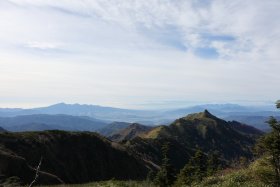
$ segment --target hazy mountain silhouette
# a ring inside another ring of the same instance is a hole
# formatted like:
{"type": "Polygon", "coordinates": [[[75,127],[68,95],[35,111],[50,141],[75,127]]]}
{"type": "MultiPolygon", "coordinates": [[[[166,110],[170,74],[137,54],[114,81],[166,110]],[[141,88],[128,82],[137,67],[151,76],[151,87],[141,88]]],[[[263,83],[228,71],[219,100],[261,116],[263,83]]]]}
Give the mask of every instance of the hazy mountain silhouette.
{"type": "Polygon", "coordinates": [[[96,129],[103,128],[103,127],[108,124],[103,121],[92,118],[79,116],[73,116],[61,114],[56,115],[40,114],[35,114],[31,115],[27,115],[11,117],[0,117],[0,126],[10,131],[30,131],[51,130],[56,129],[74,131],[95,131],[96,129]]]}
{"type": "MultiPolygon", "coordinates": [[[[243,115],[232,115],[234,116],[229,116],[224,119],[229,120],[235,120],[240,122],[245,123],[251,126],[253,126],[264,131],[266,131],[270,129],[270,127],[267,122],[269,119],[269,115],[265,116],[261,116],[255,115],[257,116],[251,115],[253,116],[243,115]]],[[[280,117],[278,113],[278,116],[273,116],[277,119],[280,120],[280,117]]]]}
{"type": "MultiPolygon", "coordinates": [[[[277,111],[273,107],[261,106],[242,106],[234,104],[217,104],[197,105],[197,106],[168,110],[137,110],[123,109],[111,107],[106,107],[95,105],[67,104],[63,103],[59,103],[46,107],[42,107],[30,109],[0,109],[0,116],[5,117],[12,117],[22,115],[45,114],[55,115],[56,114],[61,114],[77,116],[85,116],[106,121],[109,123],[113,121],[118,121],[130,123],[138,123],[146,125],[153,125],[168,124],[178,118],[187,114],[194,113],[207,109],[213,114],[221,118],[228,120],[239,120],[237,119],[233,119],[234,116],[242,116],[242,122],[247,123],[254,126],[256,123],[252,123],[252,119],[256,116],[259,116],[267,118],[270,116],[274,116],[278,115],[277,111]]],[[[263,129],[264,124],[256,124],[256,128],[257,127],[263,129]]]]}

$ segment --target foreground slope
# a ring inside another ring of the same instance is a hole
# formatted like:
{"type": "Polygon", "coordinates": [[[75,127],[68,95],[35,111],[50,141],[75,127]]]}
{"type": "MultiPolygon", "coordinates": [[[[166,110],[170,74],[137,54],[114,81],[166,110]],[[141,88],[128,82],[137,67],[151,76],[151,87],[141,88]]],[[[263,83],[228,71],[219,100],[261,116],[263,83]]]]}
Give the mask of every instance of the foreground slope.
{"type": "Polygon", "coordinates": [[[46,174],[41,176],[39,183],[47,184],[50,183],[59,183],[62,181],[66,183],[83,183],[91,181],[106,180],[113,178],[123,180],[133,179],[136,180],[143,179],[146,175],[147,169],[143,162],[130,155],[119,145],[111,142],[94,133],[78,132],[50,131],[42,132],[16,133],[0,133],[0,173],[2,177],[7,178],[12,176],[16,176],[20,178],[21,182],[25,184],[31,181],[35,174],[34,169],[38,164],[41,157],[43,158],[41,169],[46,174]]]}
{"type": "Polygon", "coordinates": [[[234,186],[243,187],[271,187],[276,186],[272,183],[274,182],[273,176],[274,178],[273,168],[272,168],[268,158],[266,157],[261,157],[247,165],[237,168],[230,168],[223,170],[216,174],[216,175],[205,178],[201,181],[199,182],[195,182],[190,186],[199,187],[236,187],[234,186]]]}
{"type": "Polygon", "coordinates": [[[178,169],[182,168],[189,158],[194,153],[195,149],[199,148],[206,153],[210,151],[218,151],[224,159],[229,161],[232,160],[237,159],[242,156],[249,158],[252,156],[251,149],[255,142],[256,138],[260,136],[262,132],[252,127],[236,122],[227,122],[214,116],[206,110],[204,112],[193,114],[187,116],[176,120],[168,126],[160,126],[148,132],[125,143],[128,148],[141,158],[144,158],[150,160],[159,165],[161,160],[161,148],[164,142],[170,142],[171,155],[170,156],[174,166],[178,169]]]}

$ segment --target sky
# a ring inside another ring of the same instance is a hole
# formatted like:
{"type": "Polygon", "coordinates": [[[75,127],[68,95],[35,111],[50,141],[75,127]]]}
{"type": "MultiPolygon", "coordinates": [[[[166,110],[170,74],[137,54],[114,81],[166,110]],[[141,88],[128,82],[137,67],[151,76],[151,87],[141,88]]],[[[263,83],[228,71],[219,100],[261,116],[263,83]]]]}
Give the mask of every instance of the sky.
{"type": "Polygon", "coordinates": [[[93,104],[126,108],[157,108],[180,107],[193,104],[214,103],[225,103],[254,104],[275,102],[279,98],[280,88],[279,84],[280,78],[280,21],[280,0],[274,0],[151,0],[8,0],[0,0],[0,107],[30,107],[46,105],[62,102],[93,104]]]}

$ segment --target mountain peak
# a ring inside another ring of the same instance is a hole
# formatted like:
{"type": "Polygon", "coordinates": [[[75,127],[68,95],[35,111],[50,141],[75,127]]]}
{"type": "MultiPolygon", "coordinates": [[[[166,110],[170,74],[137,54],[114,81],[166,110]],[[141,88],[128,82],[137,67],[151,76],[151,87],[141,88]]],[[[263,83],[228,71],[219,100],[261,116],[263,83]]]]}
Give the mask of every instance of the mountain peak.
{"type": "MultiPolygon", "coordinates": [[[[59,102],[61,103],[58,103],[48,106],[47,107],[57,107],[66,106],[67,104],[63,102],[59,102]]],[[[42,107],[42,108],[46,108],[46,107],[42,107]]]]}
{"type": "Polygon", "coordinates": [[[216,119],[216,116],[212,115],[206,108],[203,113],[203,116],[208,118],[212,118],[215,117],[216,119]]]}
{"type": "Polygon", "coordinates": [[[218,119],[217,117],[212,114],[206,109],[202,112],[196,113],[187,115],[187,116],[183,118],[187,119],[191,119],[189,120],[198,119],[207,118],[214,119],[218,119]]]}

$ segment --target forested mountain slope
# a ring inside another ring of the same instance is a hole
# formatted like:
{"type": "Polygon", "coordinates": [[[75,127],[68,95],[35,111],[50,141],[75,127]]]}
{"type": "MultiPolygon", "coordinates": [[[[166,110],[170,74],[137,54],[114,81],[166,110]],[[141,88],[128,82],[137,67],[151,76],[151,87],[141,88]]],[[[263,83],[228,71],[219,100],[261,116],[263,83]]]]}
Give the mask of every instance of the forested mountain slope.
{"type": "Polygon", "coordinates": [[[171,156],[171,160],[177,169],[181,168],[187,161],[190,155],[194,153],[195,149],[199,148],[206,153],[210,151],[218,151],[225,160],[231,160],[236,159],[242,156],[249,158],[252,156],[251,148],[255,144],[256,138],[260,136],[262,132],[252,127],[236,122],[227,122],[214,116],[206,110],[204,112],[187,115],[187,116],[176,120],[168,126],[159,126],[142,135],[126,142],[125,143],[129,150],[134,152],[138,156],[152,161],[157,164],[160,164],[161,147],[166,142],[170,142],[171,156]]]}
{"type": "Polygon", "coordinates": [[[54,131],[46,131],[42,132],[10,133],[0,133],[0,170],[2,177],[7,178],[13,176],[18,176],[23,184],[30,183],[35,174],[34,169],[38,164],[41,157],[43,158],[41,167],[41,171],[49,173],[40,177],[39,184],[58,183],[62,181],[66,183],[83,183],[91,181],[108,180],[113,178],[123,180],[133,179],[135,180],[144,179],[146,176],[147,168],[144,162],[135,158],[127,153],[123,147],[107,140],[95,133],[54,131]]]}

